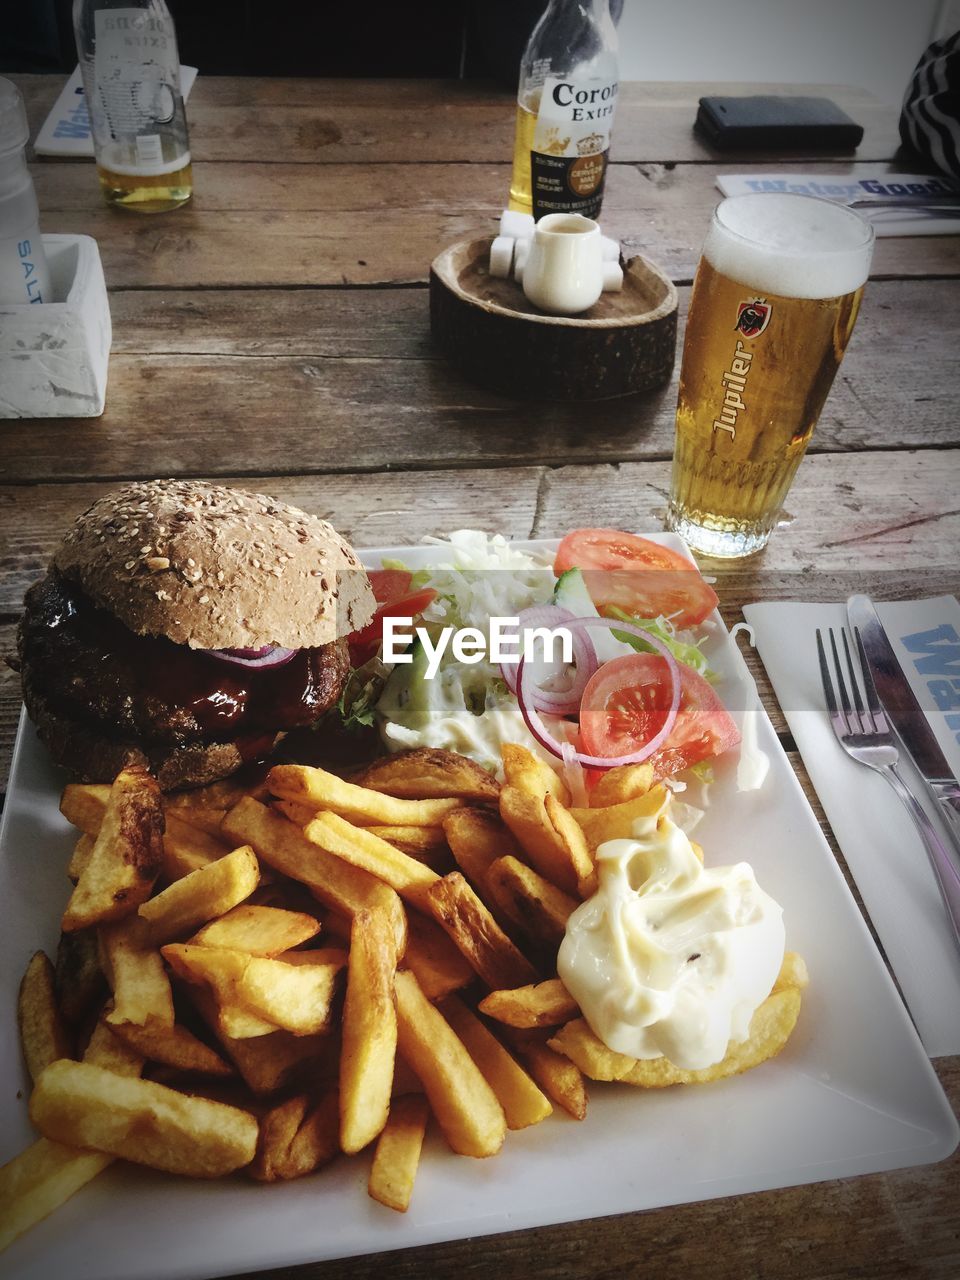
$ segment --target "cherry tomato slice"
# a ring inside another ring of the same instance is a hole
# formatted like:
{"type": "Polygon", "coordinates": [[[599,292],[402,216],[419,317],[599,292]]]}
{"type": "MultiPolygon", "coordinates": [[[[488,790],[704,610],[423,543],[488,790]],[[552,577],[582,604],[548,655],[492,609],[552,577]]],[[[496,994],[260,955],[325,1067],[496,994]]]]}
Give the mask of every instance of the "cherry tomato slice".
{"type": "MultiPolygon", "coordinates": [[[[601,667],[587,684],[581,704],[580,735],[585,753],[614,757],[635,752],[661,728],[667,713],[669,681],[666,662],[660,655],[639,653],[614,659],[601,667]]],[[[681,697],[677,717],[669,736],[650,758],[656,780],[675,775],[696,764],[727,751],[739,742],[739,732],[719,697],[706,680],[686,664],[680,663],[681,697]]]]}
{"type": "Polygon", "coordinates": [[[678,552],[645,538],[612,529],[581,529],[572,531],[562,541],[555,556],[554,571],[558,575],[574,567],[581,568],[587,590],[599,611],[614,605],[635,616],[648,618],[663,615],[683,627],[701,623],[717,605],[718,597],[693,564],[678,552]]]}
{"type": "Polygon", "coordinates": [[[376,654],[382,640],[383,632],[382,619],[387,616],[416,618],[436,597],[436,590],[429,588],[423,588],[419,590],[382,603],[370,623],[349,637],[349,643],[351,662],[354,668],[361,666],[376,654]]]}
{"type": "Polygon", "coordinates": [[[380,569],[367,571],[377,604],[384,604],[409,594],[412,575],[411,571],[396,569],[380,569]]]}

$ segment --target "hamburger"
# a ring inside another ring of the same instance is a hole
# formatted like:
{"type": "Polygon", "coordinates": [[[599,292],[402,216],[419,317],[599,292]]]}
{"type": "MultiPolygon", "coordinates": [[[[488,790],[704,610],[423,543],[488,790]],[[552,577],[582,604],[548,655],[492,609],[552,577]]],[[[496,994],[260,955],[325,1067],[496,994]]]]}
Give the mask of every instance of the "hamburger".
{"type": "Polygon", "coordinates": [[[28,590],[18,634],[18,656],[25,704],[41,738],[57,762],[85,781],[109,781],[133,763],[149,767],[165,791],[196,786],[224,778],[246,763],[265,758],[286,731],[313,724],[338,700],[350,667],[345,637],[370,622],[376,607],[370,583],[353,550],[328,522],[264,495],[193,481],[131,483],[104,496],[79,517],[56,551],[45,577],[28,590]]]}

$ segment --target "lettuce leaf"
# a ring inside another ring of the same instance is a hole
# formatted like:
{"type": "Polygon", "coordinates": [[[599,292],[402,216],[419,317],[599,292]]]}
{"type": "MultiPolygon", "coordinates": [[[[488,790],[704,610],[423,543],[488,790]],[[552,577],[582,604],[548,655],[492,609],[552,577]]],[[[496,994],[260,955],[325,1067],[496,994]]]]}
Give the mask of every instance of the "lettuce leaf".
{"type": "MultiPolygon", "coordinates": [[[[612,605],[605,607],[606,616],[637,625],[650,633],[665,644],[677,661],[686,664],[709,681],[717,676],[710,670],[707,660],[699,648],[699,642],[684,640],[679,638],[668,621],[662,618],[650,619],[633,616],[616,606],[612,605]]],[[[653,647],[644,645],[642,640],[630,634],[615,631],[611,632],[617,639],[630,645],[639,651],[648,650],[653,652],[653,647]]]]}

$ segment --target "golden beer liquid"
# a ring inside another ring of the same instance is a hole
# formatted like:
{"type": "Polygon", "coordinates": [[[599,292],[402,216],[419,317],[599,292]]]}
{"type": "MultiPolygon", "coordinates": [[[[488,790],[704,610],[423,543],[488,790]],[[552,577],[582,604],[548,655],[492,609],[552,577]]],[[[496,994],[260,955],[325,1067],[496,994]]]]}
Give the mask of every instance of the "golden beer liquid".
{"type": "MultiPolygon", "coordinates": [[[[765,293],[722,275],[703,257],[699,265],[690,304],[680,380],[669,525],[683,535],[685,523],[718,534],[712,553],[740,555],[762,547],[777,521],[785,497],[805,451],[851,335],[864,289],[833,298],[805,299],[765,293]],[[737,329],[739,306],[760,296],[772,307],[766,329],[751,340],[737,329]],[[738,392],[743,408],[724,404],[726,391],[738,392]]],[[[694,543],[706,550],[702,538],[694,543]]]]}
{"type": "Polygon", "coordinates": [[[528,106],[518,103],[517,110],[511,184],[508,205],[509,209],[532,214],[532,189],[531,156],[539,106],[539,97],[528,106]]]}
{"type": "Polygon", "coordinates": [[[161,212],[176,208],[191,199],[193,189],[191,164],[189,160],[184,166],[171,172],[148,176],[142,174],[120,173],[99,164],[97,168],[102,194],[109,205],[147,213],[161,212]]]}

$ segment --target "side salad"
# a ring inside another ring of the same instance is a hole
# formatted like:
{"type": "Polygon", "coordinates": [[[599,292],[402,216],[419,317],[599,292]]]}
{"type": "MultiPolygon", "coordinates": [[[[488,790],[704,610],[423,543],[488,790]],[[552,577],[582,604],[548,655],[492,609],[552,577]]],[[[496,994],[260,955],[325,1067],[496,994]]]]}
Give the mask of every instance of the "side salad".
{"type": "Polygon", "coordinates": [[[500,746],[504,741],[525,743],[565,774],[574,794],[582,794],[599,772],[620,764],[648,762],[656,780],[674,779],[692,769],[703,779],[715,758],[739,745],[741,733],[717,693],[702,645],[715,625],[710,618],[718,597],[691,562],[671,548],[638,536],[608,529],[578,529],[565,536],[551,561],[512,547],[502,536],[461,529],[445,539],[426,539],[437,548],[437,565],[416,571],[397,559],[369,572],[380,609],[369,626],[350,638],[353,671],[339,706],[346,725],[375,725],[388,752],[417,747],[444,748],[464,753],[495,772],[500,766],[500,746]],[[496,663],[484,658],[467,666],[446,649],[432,679],[427,679],[428,655],[420,639],[413,640],[409,662],[390,667],[381,660],[385,617],[412,617],[429,632],[445,627],[489,629],[491,618],[516,617],[520,628],[568,628],[573,640],[573,661],[496,663]]]}

